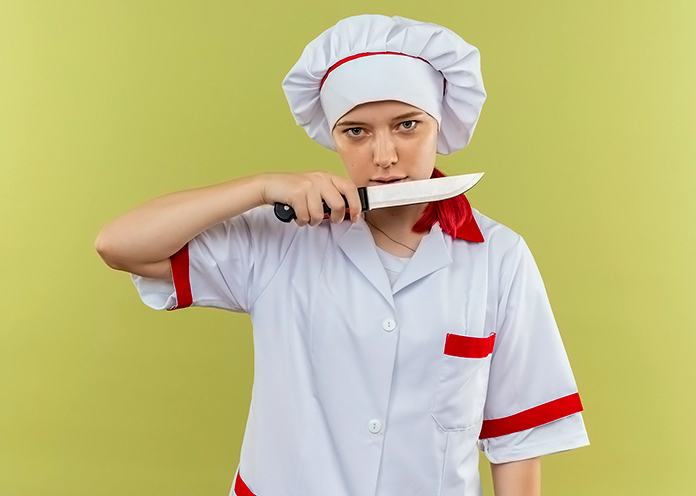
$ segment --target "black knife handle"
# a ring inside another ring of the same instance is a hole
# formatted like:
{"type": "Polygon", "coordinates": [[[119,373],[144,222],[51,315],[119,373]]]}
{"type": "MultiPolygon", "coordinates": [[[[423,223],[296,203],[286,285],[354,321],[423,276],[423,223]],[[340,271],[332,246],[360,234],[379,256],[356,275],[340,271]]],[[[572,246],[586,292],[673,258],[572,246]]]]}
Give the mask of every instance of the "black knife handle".
{"type": "MultiPolygon", "coordinates": [[[[286,223],[295,219],[296,215],[293,208],[289,205],[277,202],[274,207],[274,213],[279,220],[286,223]]],[[[357,189],[360,198],[362,211],[369,210],[369,205],[366,187],[361,187],[357,189]]],[[[330,215],[330,209],[327,204],[323,201],[323,209],[325,216],[330,215]]],[[[346,208],[349,207],[344,195],[344,200],[346,208]]]]}

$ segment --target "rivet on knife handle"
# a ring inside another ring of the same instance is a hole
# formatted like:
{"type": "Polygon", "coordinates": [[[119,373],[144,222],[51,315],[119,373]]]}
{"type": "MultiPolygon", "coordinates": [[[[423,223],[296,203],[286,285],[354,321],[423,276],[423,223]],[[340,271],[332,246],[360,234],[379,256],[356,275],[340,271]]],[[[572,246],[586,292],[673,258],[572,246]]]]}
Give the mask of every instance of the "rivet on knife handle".
{"type": "MultiPolygon", "coordinates": [[[[277,218],[283,222],[287,223],[295,219],[296,215],[293,208],[289,205],[277,202],[274,207],[274,212],[277,218]]],[[[362,210],[365,211],[369,209],[369,204],[367,195],[367,191],[365,187],[359,187],[358,191],[361,203],[362,210]]],[[[330,215],[330,209],[327,204],[323,202],[324,215],[330,215]]],[[[346,208],[349,206],[344,196],[346,208]]]]}

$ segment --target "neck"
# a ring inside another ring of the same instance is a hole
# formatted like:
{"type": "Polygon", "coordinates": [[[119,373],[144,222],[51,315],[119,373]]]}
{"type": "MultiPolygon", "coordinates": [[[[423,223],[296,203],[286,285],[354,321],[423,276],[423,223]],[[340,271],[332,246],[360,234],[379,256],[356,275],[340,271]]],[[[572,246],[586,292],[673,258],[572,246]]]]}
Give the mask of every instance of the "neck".
{"type": "Polygon", "coordinates": [[[410,205],[408,206],[379,209],[365,213],[365,219],[369,226],[376,244],[381,248],[397,256],[410,257],[414,253],[426,232],[415,233],[412,229],[413,225],[420,219],[427,205],[410,205]]]}
{"type": "Polygon", "coordinates": [[[412,228],[424,213],[427,204],[417,204],[415,205],[409,205],[372,210],[365,213],[365,217],[369,222],[378,227],[393,230],[393,232],[410,233],[412,228]]]}

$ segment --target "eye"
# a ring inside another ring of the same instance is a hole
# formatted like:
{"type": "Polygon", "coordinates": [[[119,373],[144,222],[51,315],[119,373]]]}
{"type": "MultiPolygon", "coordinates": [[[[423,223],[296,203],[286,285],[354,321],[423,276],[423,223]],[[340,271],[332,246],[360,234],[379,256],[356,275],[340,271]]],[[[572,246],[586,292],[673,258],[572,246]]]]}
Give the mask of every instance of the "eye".
{"type": "Polygon", "coordinates": [[[410,130],[414,129],[419,121],[413,120],[408,120],[410,121],[405,121],[401,123],[401,126],[406,130],[410,130]]]}
{"type": "Polygon", "coordinates": [[[356,128],[349,128],[344,131],[346,133],[351,137],[357,137],[361,135],[362,129],[358,127],[354,127],[356,128]]]}

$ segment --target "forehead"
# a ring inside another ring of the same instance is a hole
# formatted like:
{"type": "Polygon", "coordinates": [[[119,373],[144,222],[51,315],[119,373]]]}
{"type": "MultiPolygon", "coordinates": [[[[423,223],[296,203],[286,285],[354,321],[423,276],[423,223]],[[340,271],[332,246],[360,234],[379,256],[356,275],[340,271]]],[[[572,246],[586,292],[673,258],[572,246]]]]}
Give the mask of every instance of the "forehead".
{"type": "Polygon", "coordinates": [[[423,112],[422,109],[403,102],[392,100],[369,102],[358,105],[345,114],[338,120],[337,125],[348,119],[353,120],[371,120],[392,119],[407,113],[419,112],[423,112]]]}

